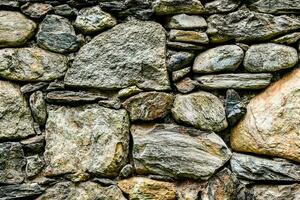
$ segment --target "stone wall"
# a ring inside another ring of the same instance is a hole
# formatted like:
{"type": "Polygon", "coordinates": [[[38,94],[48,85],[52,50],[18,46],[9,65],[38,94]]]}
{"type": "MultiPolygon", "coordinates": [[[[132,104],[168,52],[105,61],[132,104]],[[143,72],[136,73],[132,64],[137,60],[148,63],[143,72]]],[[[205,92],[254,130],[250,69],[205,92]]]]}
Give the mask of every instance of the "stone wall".
{"type": "Polygon", "coordinates": [[[0,0],[0,200],[20,199],[55,200],[277,200],[300,200],[300,71],[299,67],[300,15],[300,0],[246,0],[109,0],[18,0],[0,0]]]}

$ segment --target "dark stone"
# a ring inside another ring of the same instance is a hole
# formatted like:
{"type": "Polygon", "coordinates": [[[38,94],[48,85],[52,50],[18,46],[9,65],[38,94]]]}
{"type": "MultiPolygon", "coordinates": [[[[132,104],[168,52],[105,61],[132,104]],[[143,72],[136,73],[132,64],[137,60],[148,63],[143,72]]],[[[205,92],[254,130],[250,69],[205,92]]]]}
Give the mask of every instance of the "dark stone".
{"type": "Polygon", "coordinates": [[[167,59],[168,65],[168,69],[171,71],[175,71],[183,68],[190,64],[193,60],[194,58],[194,54],[189,52],[176,52],[170,51],[170,55],[171,54],[168,60],[167,59]]]}
{"type": "Polygon", "coordinates": [[[68,17],[76,16],[78,12],[76,9],[71,7],[67,4],[61,4],[63,5],[59,5],[55,7],[54,6],[54,10],[55,14],[63,16],[68,17]]]}
{"type": "Polygon", "coordinates": [[[25,153],[30,155],[43,152],[44,149],[45,139],[43,135],[39,135],[39,136],[34,137],[24,140],[23,140],[20,142],[23,148],[25,153]]]}
{"type": "Polygon", "coordinates": [[[38,183],[33,183],[29,184],[14,185],[0,186],[0,199],[3,200],[27,200],[34,199],[45,191],[45,189],[37,184],[38,183]]]}
{"type": "Polygon", "coordinates": [[[26,15],[32,18],[38,19],[43,17],[44,16],[54,8],[49,4],[41,3],[27,3],[21,6],[21,11],[26,15]]]}
{"type": "Polygon", "coordinates": [[[235,90],[231,89],[230,89],[226,92],[225,111],[226,111],[227,119],[230,125],[233,126],[245,115],[247,110],[239,95],[235,90]]]}
{"type": "Polygon", "coordinates": [[[46,87],[46,85],[47,87],[49,83],[45,82],[40,82],[36,83],[29,83],[25,85],[23,85],[20,89],[23,94],[31,93],[46,87]]]}

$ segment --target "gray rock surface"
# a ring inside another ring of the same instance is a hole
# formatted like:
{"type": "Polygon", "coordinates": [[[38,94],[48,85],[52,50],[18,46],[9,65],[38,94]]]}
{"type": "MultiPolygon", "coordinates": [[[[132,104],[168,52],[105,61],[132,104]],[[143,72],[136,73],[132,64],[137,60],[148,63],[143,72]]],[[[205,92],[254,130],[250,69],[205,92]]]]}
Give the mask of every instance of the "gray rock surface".
{"type": "Polygon", "coordinates": [[[33,127],[33,120],[31,116],[30,110],[25,99],[21,94],[19,86],[9,82],[5,81],[0,81],[0,117],[1,115],[0,122],[0,141],[7,140],[15,140],[25,138],[31,136],[35,134],[33,127]]]}
{"type": "Polygon", "coordinates": [[[173,103],[173,99],[174,99],[172,94],[170,94],[162,92],[143,92],[131,97],[124,102],[123,101],[123,106],[129,113],[131,121],[141,120],[144,121],[149,121],[165,117],[169,112],[171,109],[173,103]]]}
{"type": "Polygon", "coordinates": [[[46,51],[42,49],[38,48],[7,48],[3,49],[0,49],[0,76],[5,79],[21,81],[49,81],[58,78],[62,77],[67,69],[68,65],[67,66],[68,60],[66,56],[46,51]]]}
{"type": "Polygon", "coordinates": [[[46,169],[48,176],[68,174],[78,181],[87,176],[86,171],[97,176],[106,177],[110,177],[117,176],[122,167],[126,164],[127,160],[129,146],[129,120],[125,110],[114,110],[95,105],[86,105],[77,107],[59,107],[53,106],[48,109],[48,118],[46,126],[46,144],[45,159],[48,165],[46,169]]]}
{"type": "Polygon", "coordinates": [[[0,5],[0,7],[16,8],[18,8],[20,4],[18,1],[12,0],[1,0],[0,5]]]}
{"type": "Polygon", "coordinates": [[[300,19],[290,17],[285,15],[275,16],[269,14],[265,14],[251,11],[245,8],[236,11],[228,14],[217,14],[210,16],[207,20],[208,24],[208,28],[207,32],[210,37],[210,42],[222,42],[234,39],[239,42],[252,41],[264,41],[272,38],[281,34],[287,33],[291,31],[296,30],[300,28],[300,19]],[[247,26],[244,25],[247,24],[247,26]]]}
{"type": "Polygon", "coordinates": [[[23,182],[25,178],[25,174],[23,171],[24,166],[25,168],[26,162],[26,161],[24,157],[24,153],[22,147],[19,143],[13,142],[7,142],[3,143],[0,143],[0,161],[1,165],[0,174],[0,184],[15,184],[23,182]]]}
{"type": "Polygon", "coordinates": [[[255,10],[259,12],[275,14],[287,14],[292,13],[299,14],[300,10],[300,0],[280,0],[268,1],[262,0],[258,0],[256,1],[255,1],[249,5],[249,8],[255,10]]]}
{"type": "Polygon", "coordinates": [[[45,139],[44,135],[39,135],[34,137],[33,137],[20,141],[20,142],[25,153],[25,154],[30,155],[42,153],[44,151],[45,139]]]}
{"type": "Polygon", "coordinates": [[[198,44],[193,44],[189,43],[179,42],[167,41],[167,46],[174,49],[185,50],[191,50],[191,51],[195,50],[202,51],[206,49],[206,47],[202,45],[198,44]]]}
{"type": "Polygon", "coordinates": [[[300,184],[292,184],[290,185],[256,185],[252,187],[251,192],[253,195],[253,199],[258,200],[295,200],[299,198],[300,192],[300,184]]]}
{"type": "Polygon", "coordinates": [[[206,180],[213,175],[213,173],[227,162],[232,154],[220,137],[211,132],[206,132],[191,128],[175,125],[158,124],[156,125],[148,125],[132,126],[131,131],[133,138],[133,156],[135,168],[138,174],[155,174],[172,177],[173,178],[188,178],[198,180],[206,180]]]}
{"type": "Polygon", "coordinates": [[[76,35],[74,29],[72,25],[66,18],[56,15],[47,15],[39,26],[39,29],[36,36],[38,45],[43,48],[54,52],[62,53],[66,53],[76,51],[78,48],[77,36],[76,35]]]}
{"type": "Polygon", "coordinates": [[[293,44],[300,40],[300,32],[293,32],[295,33],[291,33],[280,37],[272,40],[271,42],[281,44],[293,44]]]}
{"type": "Polygon", "coordinates": [[[43,94],[41,91],[39,91],[32,93],[29,100],[29,104],[31,109],[31,111],[33,118],[38,124],[42,126],[45,125],[47,118],[47,110],[46,105],[43,94]]]}
{"type": "Polygon", "coordinates": [[[196,15],[178,14],[179,15],[175,15],[169,18],[166,24],[166,27],[172,29],[205,29],[207,26],[207,24],[204,18],[200,16],[196,15]]]}
{"type": "Polygon", "coordinates": [[[116,19],[113,18],[110,14],[105,12],[101,10],[100,6],[93,6],[95,7],[90,7],[84,8],[80,10],[74,23],[74,26],[82,32],[86,34],[96,33],[101,31],[112,27],[116,25],[117,23],[116,19]]]}
{"type": "Polygon", "coordinates": [[[226,91],[225,109],[227,118],[227,119],[230,125],[233,126],[245,115],[247,110],[245,105],[239,95],[235,90],[231,89],[230,89],[226,91]]]}
{"type": "Polygon", "coordinates": [[[78,13],[78,11],[74,8],[71,7],[67,4],[64,4],[56,6],[54,8],[54,13],[57,15],[68,17],[76,16],[78,13]]]}
{"type": "Polygon", "coordinates": [[[45,164],[44,159],[38,155],[34,155],[26,158],[27,161],[26,166],[26,170],[25,168],[27,178],[30,178],[35,176],[40,173],[45,164]]]}
{"type": "Polygon", "coordinates": [[[45,189],[37,184],[38,183],[30,183],[26,184],[19,184],[3,186],[0,186],[0,199],[2,200],[6,200],[25,199],[33,199],[37,197],[45,191],[45,189]]]}
{"type": "Polygon", "coordinates": [[[142,90],[135,86],[130,86],[132,87],[125,88],[119,91],[117,96],[119,97],[117,98],[126,98],[139,93],[143,91],[142,90]]]}
{"type": "Polygon", "coordinates": [[[185,94],[190,92],[197,88],[199,85],[199,83],[197,81],[193,80],[188,77],[185,78],[179,81],[174,84],[176,88],[180,93],[184,93],[185,94]]]}
{"type": "Polygon", "coordinates": [[[193,70],[196,73],[212,73],[226,71],[235,71],[243,61],[244,53],[242,49],[239,46],[235,45],[225,45],[213,48],[212,48],[199,54],[194,61],[193,70]]]}
{"type": "Polygon", "coordinates": [[[181,79],[190,73],[191,69],[191,67],[188,67],[175,71],[172,72],[172,79],[173,81],[177,81],[181,79]]]}
{"type": "Polygon", "coordinates": [[[203,6],[199,0],[188,0],[190,1],[182,0],[158,0],[154,2],[153,7],[154,11],[156,15],[166,15],[183,14],[181,13],[190,14],[201,14],[205,11],[203,6]]]}
{"type": "Polygon", "coordinates": [[[250,46],[245,55],[244,63],[243,63],[246,70],[250,72],[270,72],[277,71],[283,69],[290,68],[296,65],[298,61],[298,54],[296,49],[295,48],[283,45],[270,43],[265,43],[267,44],[262,44],[254,45],[250,46]]]}
{"type": "Polygon", "coordinates": [[[96,102],[103,99],[107,99],[107,97],[103,95],[95,93],[82,91],[67,91],[65,90],[61,91],[52,91],[46,94],[46,101],[50,103],[83,103],[96,102]]]}
{"type": "Polygon", "coordinates": [[[205,11],[210,14],[221,13],[225,13],[233,11],[238,8],[238,7],[241,3],[241,0],[213,0],[208,2],[204,5],[205,7],[205,11]]]}
{"type": "Polygon", "coordinates": [[[169,34],[169,37],[170,41],[181,42],[193,43],[202,44],[207,44],[209,43],[209,39],[206,33],[205,32],[193,31],[182,30],[172,29],[169,34]]]}
{"type": "Polygon", "coordinates": [[[134,20],[126,23],[120,24],[105,32],[97,36],[89,43],[81,48],[73,63],[72,67],[68,71],[65,77],[65,83],[70,86],[77,87],[91,87],[105,89],[119,89],[135,85],[142,89],[146,89],[165,90],[170,88],[166,67],[166,49],[165,45],[166,37],[163,28],[158,24],[154,22],[144,22],[134,20]]]}
{"type": "Polygon", "coordinates": [[[27,3],[21,6],[21,11],[26,15],[32,18],[38,19],[43,17],[54,8],[52,6],[51,4],[41,3],[27,3]]]}
{"type": "Polygon", "coordinates": [[[191,63],[193,61],[194,57],[194,53],[181,51],[179,52],[171,52],[171,54],[167,61],[168,67],[169,70],[172,71],[179,70],[185,67],[191,63]]]}
{"type": "Polygon", "coordinates": [[[272,76],[272,74],[266,73],[257,74],[243,73],[237,73],[235,74],[228,74],[210,75],[196,76],[195,79],[200,83],[200,87],[207,89],[229,89],[227,88],[234,89],[261,89],[266,87],[270,84],[272,76]]]}
{"type": "Polygon", "coordinates": [[[284,159],[276,159],[264,158],[251,155],[242,154],[234,153],[230,161],[231,168],[233,172],[240,178],[255,181],[300,181],[300,166],[289,161],[284,159]]]}
{"type": "Polygon", "coordinates": [[[201,91],[199,92],[193,93],[186,95],[176,95],[173,106],[172,110],[172,114],[175,120],[181,123],[187,124],[203,130],[218,131],[224,130],[228,126],[226,118],[225,111],[223,104],[216,96],[210,93],[201,91]]]}
{"type": "Polygon", "coordinates": [[[49,83],[45,82],[39,82],[35,83],[30,83],[23,85],[20,89],[22,93],[22,94],[26,95],[31,93],[42,89],[48,86],[49,83]]]}

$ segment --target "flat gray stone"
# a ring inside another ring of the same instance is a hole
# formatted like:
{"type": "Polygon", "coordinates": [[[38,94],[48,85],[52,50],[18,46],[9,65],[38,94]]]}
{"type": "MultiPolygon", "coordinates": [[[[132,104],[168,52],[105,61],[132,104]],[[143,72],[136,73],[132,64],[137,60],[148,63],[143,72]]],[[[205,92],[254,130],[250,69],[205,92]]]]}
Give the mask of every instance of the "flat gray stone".
{"type": "Polygon", "coordinates": [[[152,22],[146,22],[133,20],[126,23],[120,24],[107,31],[102,33],[97,36],[90,42],[81,48],[72,65],[69,69],[65,77],[65,84],[74,87],[89,87],[109,90],[114,89],[120,89],[135,85],[142,89],[166,90],[170,88],[166,66],[166,45],[165,47],[166,38],[164,30],[158,23],[152,22]]]}
{"type": "Polygon", "coordinates": [[[167,41],[167,46],[174,49],[184,50],[188,50],[195,51],[193,50],[202,51],[208,48],[203,45],[199,44],[195,44],[180,42],[167,41]]]}
{"type": "Polygon", "coordinates": [[[209,43],[209,39],[206,33],[205,32],[193,31],[182,30],[172,29],[169,34],[169,37],[170,41],[179,42],[195,43],[200,44],[207,44],[209,43]]]}
{"type": "Polygon", "coordinates": [[[259,12],[274,14],[288,14],[290,13],[299,14],[300,10],[300,0],[280,0],[272,1],[259,0],[255,1],[249,5],[249,8],[255,10],[259,12]]]}
{"type": "Polygon", "coordinates": [[[254,185],[251,189],[251,194],[253,194],[253,196],[252,198],[256,200],[295,200],[299,198],[300,192],[300,184],[293,184],[289,185],[254,185]]]}
{"type": "Polygon", "coordinates": [[[241,3],[241,0],[213,0],[208,2],[204,5],[206,13],[212,14],[219,13],[227,13],[233,11],[238,8],[238,7],[241,3]]]}
{"type": "Polygon", "coordinates": [[[38,155],[34,155],[34,156],[27,157],[26,160],[27,160],[26,167],[25,172],[26,170],[26,176],[29,178],[31,178],[35,176],[40,173],[43,168],[45,164],[44,159],[38,155]]]}
{"type": "Polygon", "coordinates": [[[83,103],[96,102],[100,100],[107,99],[107,97],[101,94],[94,93],[90,92],[80,91],[70,91],[65,90],[61,91],[52,91],[46,94],[46,101],[50,103],[83,103]]]}
{"type": "Polygon", "coordinates": [[[231,153],[230,151],[220,137],[212,132],[206,132],[191,128],[169,124],[159,124],[155,125],[138,125],[132,126],[131,131],[133,138],[133,154],[134,164],[137,174],[154,174],[166,176],[177,179],[186,178],[197,180],[206,180],[211,177],[214,173],[230,159],[231,153]]]}
{"type": "Polygon", "coordinates": [[[41,3],[29,3],[29,2],[21,6],[21,11],[26,15],[32,18],[38,19],[43,17],[54,8],[52,6],[51,4],[41,3]]]}
{"type": "Polygon", "coordinates": [[[167,22],[166,27],[172,29],[203,29],[207,27],[207,24],[204,18],[200,16],[195,15],[179,14],[169,18],[167,22]]]}
{"type": "Polygon", "coordinates": [[[43,93],[41,91],[37,91],[32,94],[31,95],[29,99],[29,103],[31,110],[33,118],[38,124],[42,126],[45,125],[47,118],[47,111],[46,104],[45,102],[43,93]]]}
{"type": "Polygon", "coordinates": [[[191,64],[194,59],[194,53],[181,51],[180,52],[176,52],[170,51],[170,55],[167,61],[168,67],[169,70],[172,71],[179,70],[187,66],[187,65],[191,64]]]}
{"type": "Polygon", "coordinates": [[[203,6],[199,0],[188,0],[190,1],[182,0],[158,0],[153,3],[153,8],[156,15],[165,15],[184,14],[182,13],[189,14],[201,14],[205,11],[203,6]]]}
{"type": "Polygon", "coordinates": [[[293,32],[295,33],[291,33],[280,37],[272,40],[271,42],[281,44],[293,44],[300,40],[300,32],[293,32]]]}
{"type": "Polygon", "coordinates": [[[28,183],[26,184],[18,184],[12,185],[0,186],[0,199],[3,200],[22,199],[34,199],[44,192],[45,190],[44,188],[40,186],[36,183],[28,183]]]}

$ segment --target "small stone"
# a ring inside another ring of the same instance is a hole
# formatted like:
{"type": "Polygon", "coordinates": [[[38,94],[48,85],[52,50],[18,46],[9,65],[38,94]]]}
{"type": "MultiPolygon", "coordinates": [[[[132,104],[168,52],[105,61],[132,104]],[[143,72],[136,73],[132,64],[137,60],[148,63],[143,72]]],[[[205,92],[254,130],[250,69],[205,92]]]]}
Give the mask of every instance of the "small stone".
{"type": "Polygon", "coordinates": [[[142,199],[168,200],[176,200],[176,189],[174,184],[167,182],[157,181],[146,178],[138,177],[134,177],[132,178],[119,181],[118,182],[118,187],[125,193],[129,195],[129,200],[142,199]]]}
{"type": "Polygon", "coordinates": [[[186,75],[190,73],[191,69],[190,67],[188,67],[175,71],[172,72],[172,79],[173,81],[177,81],[181,79],[186,76],[186,75]]]}
{"type": "Polygon", "coordinates": [[[130,118],[132,121],[141,120],[145,121],[149,121],[160,118],[164,118],[169,112],[172,106],[173,100],[173,95],[167,93],[159,92],[143,92],[131,97],[124,102],[123,101],[123,106],[130,114],[130,118]]]}
{"type": "Polygon", "coordinates": [[[8,11],[0,11],[0,48],[5,47],[12,47],[24,45],[34,34],[35,28],[36,30],[36,25],[33,21],[28,19],[22,14],[18,12],[8,11]]]}
{"type": "Polygon", "coordinates": [[[41,135],[42,133],[40,125],[37,123],[35,121],[33,127],[35,132],[37,135],[41,135]]]}
{"type": "Polygon", "coordinates": [[[153,7],[154,11],[156,15],[165,15],[184,14],[201,14],[205,12],[204,8],[200,1],[198,0],[188,0],[190,1],[182,0],[158,0],[154,2],[153,7]]]}
{"type": "Polygon", "coordinates": [[[173,29],[170,31],[170,35],[169,37],[171,41],[182,42],[188,42],[202,44],[208,44],[209,42],[209,40],[207,34],[203,32],[194,31],[190,31],[178,30],[173,29]]]}
{"type": "Polygon", "coordinates": [[[256,181],[300,181],[300,166],[289,161],[284,159],[277,159],[263,158],[255,156],[243,154],[234,153],[230,161],[231,168],[234,173],[238,176],[238,178],[256,181]]]}
{"type": "Polygon", "coordinates": [[[36,155],[34,156],[27,157],[27,162],[25,172],[26,170],[26,174],[28,178],[31,178],[35,176],[40,173],[45,164],[43,158],[39,157],[41,156],[36,155]]]}
{"type": "Polygon", "coordinates": [[[109,108],[117,109],[117,110],[121,108],[122,105],[120,99],[116,98],[112,98],[108,99],[100,100],[98,102],[99,105],[104,107],[109,108]]]}
{"type": "Polygon", "coordinates": [[[131,131],[133,138],[133,157],[134,165],[137,174],[152,174],[170,177],[177,179],[184,179],[205,180],[209,179],[214,174],[216,170],[223,166],[231,157],[231,153],[221,138],[213,132],[206,132],[195,129],[173,124],[158,124],[154,125],[148,124],[143,125],[133,125],[131,131]]]}
{"type": "Polygon", "coordinates": [[[14,0],[1,0],[0,3],[0,7],[2,7],[7,8],[5,7],[10,8],[19,8],[20,4],[18,1],[14,0]]]}
{"type": "Polygon", "coordinates": [[[78,92],[72,91],[67,91],[65,90],[61,91],[52,91],[46,94],[46,101],[50,103],[87,103],[96,102],[102,99],[107,99],[107,97],[100,94],[82,91],[76,91],[78,92]]]}
{"type": "Polygon", "coordinates": [[[63,81],[59,81],[55,80],[55,81],[50,83],[46,90],[47,91],[64,90],[65,88],[65,86],[63,81]]]}
{"type": "Polygon", "coordinates": [[[112,185],[116,185],[117,184],[116,181],[106,178],[93,178],[92,181],[96,183],[99,183],[101,185],[108,186],[112,185]]]}
{"type": "Polygon", "coordinates": [[[76,16],[78,12],[76,9],[71,7],[67,4],[64,4],[56,6],[55,5],[54,10],[55,14],[58,15],[66,17],[69,17],[76,16]]]}
{"type": "Polygon", "coordinates": [[[293,44],[300,40],[300,32],[293,32],[295,33],[291,33],[280,37],[275,39],[271,40],[271,42],[281,44],[293,44]]]}
{"type": "Polygon", "coordinates": [[[43,94],[41,91],[36,91],[38,92],[35,92],[30,96],[29,103],[31,110],[32,115],[34,120],[40,125],[42,126],[45,125],[47,118],[47,110],[46,105],[43,94]]]}
{"type": "Polygon", "coordinates": [[[180,183],[176,185],[177,195],[177,199],[180,200],[199,200],[199,193],[200,195],[206,186],[207,184],[207,182],[201,182],[183,181],[185,182],[180,182],[180,183]]]}
{"type": "Polygon", "coordinates": [[[13,142],[6,142],[4,143],[0,143],[0,166],[1,164],[0,173],[0,184],[15,184],[23,182],[25,175],[23,172],[23,168],[25,167],[26,163],[26,161],[24,157],[24,153],[22,147],[19,143],[13,142]]]}
{"type": "Polygon", "coordinates": [[[64,200],[68,199],[85,200],[103,199],[104,200],[126,200],[121,191],[117,186],[111,185],[113,186],[104,187],[96,183],[91,182],[87,181],[89,182],[83,182],[75,185],[74,183],[68,182],[61,182],[47,189],[45,193],[41,196],[36,199],[39,200],[64,200]]]}
{"type": "Polygon", "coordinates": [[[0,117],[1,115],[0,122],[0,141],[7,140],[16,140],[28,137],[34,135],[35,133],[33,129],[33,121],[29,107],[27,104],[26,100],[21,93],[19,86],[9,82],[0,80],[0,117]]]}
{"type": "Polygon", "coordinates": [[[78,44],[76,35],[74,29],[72,25],[66,18],[56,15],[47,15],[39,26],[39,29],[36,36],[38,45],[42,48],[55,52],[62,53],[66,53],[76,51],[78,48],[78,44]]]}
{"type": "Polygon", "coordinates": [[[295,200],[299,198],[300,192],[300,184],[293,184],[291,185],[255,185],[251,188],[251,192],[253,195],[253,199],[258,200],[295,200]]]}
{"type": "Polygon", "coordinates": [[[227,88],[234,89],[262,89],[268,86],[271,82],[272,74],[266,73],[255,74],[245,73],[240,73],[242,74],[236,73],[238,74],[228,74],[210,75],[196,76],[195,79],[200,83],[200,87],[206,89],[229,89],[227,88]]]}
{"type": "Polygon", "coordinates": [[[27,3],[21,6],[21,11],[26,15],[32,18],[38,19],[43,17],[44,16],[50,11],[54,8],[49,4],[41,3],[27,3]]]}
{"type": "Polygon", "coordinates": [[[168,65],[168,69],[171,71],[179,70],[185,67],[191,63],[194,59],[194,54],[189,52],[171,52],[171,54],[168,60],[167,59],[168,65]]]}
{"type": "Polygon", "coordinates": [[[118,94],[118,98],[126,98],[139,93],[143,91],[142,90],[135,86],[130,86],[132,87],[125,88],[119,91],[118,94]]]}
{"type": "Polygon", "coordinates": [[[38,154],[43,152],[44,151],[45,139],[44,135],[39,135],[37,136],[20,141],[21,144],[23,149],[24,149],[25,154],[38,154]]]}
{"type": "Polygon", "coordinates": [[[46,51],[42,49],[38,48],[6,48],[4,49],[0,49],[0,76],[6,79],[20,81],[48,81],[56,79],[62,77],[66,71],[68,66],[68,60],[66,56],[46,51]]]}
{"type": "Polygon", "coordinates": [[[184,93],[184,94],[188,93],[192,91],[199,86],[199,83],[197,81],[193,80],[188,77],[185,78],[175,83],[175,85],[177,89],[180,93],[184,93]]]}
{"type": "Polygon", "coordinates": [[[0,186],[0,199],[3,200],[24,199],[34,199],[44,192],[45,190],[44,188],[40,186],[36,183],[28,183],[26,184],[19,184],[3,186],[0,186]]]}
{"type": "Polygon", "coordinates": [[[120,172],[120,176],[123,178],[126,178],[132,175],[134,171],[134,167],[130,164],[128,164],[124,166],[120,172]]]}
{"type": "Polygon", "coordinates": [[[209,2],[208,2],[204,5],[205,9],[206,12],[210,14],[221,13],[227,13],[235,10],[241,4],[241,0],[214,0],[209,2]]]}
{"type": "Polygon", "coordinates": [[[93,6],[95,7],[90,7],[81,9],[78,14],[74,24],[75,27],[85,34],[99,33],[103,30],[110,28],[116,25],[117,23],[116,19],[113,18],[110,14],[105,12],[101,10],[100,6],[93,6]]]}
{"type": "MultiPolygon", "coordinates": [[[[127,7],[128,6],[124,4],[126,3],[127,5],[128,3],[132,1],[132,0],[124,2],[125,1],[111,0],[113,1],[105,2],[100,2],[99,4],[101,8],[102,9],[106,11],[108,11],[115,12],[113,11],[119,12],[125,10],[127,7]]],[[[133,2],[137,2],[137,0],[133,0],[133,2]]],[[[146,0],[145,2],[147,2],[146,0]]]]}
{"type": "Polygon", "coordinates": [[[226,93],[225,107],[227,119],[229,123],[232,127],[245,115],[247,110],[239,95],[235,90],[231,89],[228,89],[226,93]]]}
{"type": "Polygon", "coordinates": [[[300,0],[280,0],[272,1],[268,2],[263,0],[258,0],[256,1],[255,1],[249,5],[249,8],[259,12],[274,14],[288,14],[292,13],[299,14],[300,10],[300,0]]]}
{"type": "Polygon", "coordinates": [[[298,54],[296,49],[295,48],[283,45],[270,43],[265,43],[267,44],[252,45],[248,50],[245,55],[244,64],[245,69],[250,72],[272,72],[288,68],[290,68],[296,65],[298,61],[298,54]]]}
{"type": "Polygon", "coordinates": [[[193,68],[193,72],[198,73],[212,73],[226,71],[235,71],[239,66],[242,62],[244,57],[244,53],[243,51],[239,46],[235,45],[225,45],[223,46],[215,47],[201,53],[197,56],[194,62],[193,68]]]}
{"type": "Polygon", "coordinates": [[[226,118],[225,111],[223,104],[216,96],[210,93],[200,91],[202,92],[198,92],[186,95],[177,95],[174,102],[172,110],[172,114],[175,120],[184,124],[191,125],[195,127],[203,130],[218,131],[224,130],[228,126],[226,118]]]}
{"type": "Polygon", "coordinates": [[[20,89],[20,91],[24,94],[26,94],[34,92],[42,89],[47,86],[48,86],[49,83],[45,82],[40,82],[36,83],[29,83],[25,85],[23,85],[20,89]]]}
{"type": "Polygon", "coordinates": [[[207,26],[207,24],[204,18],[200,16],[194,15],[179,14],[179,15],[172,16],[167,22],[166,27],[170,29],[205,29],[207,26]]]}
{"type": "Polygon", "coordinates": [[[182,50],[190,50],[194,51],[192,50],[202,51],[206,49],[206,47],[201,45],[195,44],[186,43],[182,42],[177,42],[167,41],[167,46],[171,48],[182,50]]]}

